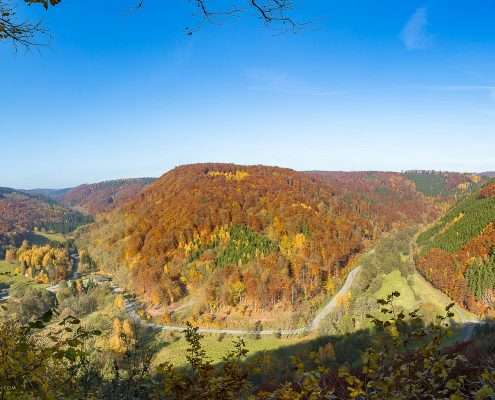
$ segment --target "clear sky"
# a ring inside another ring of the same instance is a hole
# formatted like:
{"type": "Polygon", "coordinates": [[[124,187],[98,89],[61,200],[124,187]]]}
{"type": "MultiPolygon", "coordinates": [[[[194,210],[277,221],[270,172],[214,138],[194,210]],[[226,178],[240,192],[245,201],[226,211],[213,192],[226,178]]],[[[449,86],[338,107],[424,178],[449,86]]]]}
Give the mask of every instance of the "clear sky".
{"type": "Polygon", "coordinates": [[[183,29],[196,23],[193,4],[186,0],[148,1],[140,12],[131,12],[132,0],[66,0],[48,13],[32,8],[28,12],[42,18],[51,35],[50,46],[36,50],[15,52],[9,44],[0,44],[0,186],[24,188],[41,187],[63,187],[121,177],[158,176],[179,164],[210,161],[278,165],[303,170],[381,170],[430,169],[478,171],[495,169],[495,2],[484,0],[459,1],[345,0],[295,0],[295,20],[312,22],[297,34],[281,33],[275,28],[268,28],[255,18],[235,18],[202,27],[189,37],[183,29]]]}

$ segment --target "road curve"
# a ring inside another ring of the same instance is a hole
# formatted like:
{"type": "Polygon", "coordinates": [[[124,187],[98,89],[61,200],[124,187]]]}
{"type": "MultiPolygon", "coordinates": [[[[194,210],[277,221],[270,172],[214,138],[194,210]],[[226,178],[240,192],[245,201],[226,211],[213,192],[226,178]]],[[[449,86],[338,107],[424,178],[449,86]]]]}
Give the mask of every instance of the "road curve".
{"type": "MultiPolygon", "coordinates": [[[[230,329],[198,328],[198,333],[214,334],[237,335],[237,336],[246,335],[272,335],[279,334],[285,336],[293,336],[316,331],[320,326],[321,322],[332,312],[338,307],[338,300],[349,291],[356,277],[361,270],[361,266],[358,266],[349,273],[343,286],[333,297],[315,316],[311,323],[306,327],[286,330],[278,329],[272,329],[256,331],[254,330],[230,329]]],[[[164,332],[183,331],[187,328],[183,326],[162,325],[151,323],[142,319],[135,310],[137,305],[135,301],[126,300],[126,311],[135,319],[137,319],[148,326],[164,332]]],[[[123,290],[114,285],[114,291],[123,290]]]]}
{"type": "Polygon", "coordinates": [[[323,319],[325,318],[338,307],[339,298],[340,298],[348,292],[352,286],[354,280],[360,271],[362,266],[358,266],[349,273],[343,286],[333,298],[317,313],[310,326],[310,331],[316,331],[319,327],[323,319]]]}

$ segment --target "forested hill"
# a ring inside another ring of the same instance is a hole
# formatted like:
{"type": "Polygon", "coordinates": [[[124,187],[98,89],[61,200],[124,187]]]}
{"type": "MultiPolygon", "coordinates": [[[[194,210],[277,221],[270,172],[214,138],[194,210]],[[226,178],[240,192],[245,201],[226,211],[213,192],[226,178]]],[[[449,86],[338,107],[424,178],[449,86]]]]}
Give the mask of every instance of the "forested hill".
{"type": "Polygon", "coordinates": [[[488,178],[482,174],[478,174],[422,170],[404,171],[403,175],[415,184],[416,190],[430,197],[440,197],[447,198],[472,192],[480,188],[481,185],[487,182],[488,178]]]}
{"type": "Polygon", "coordinates": [[[0,233],[5,233],[17,230],[28,230],[39,229],[50,230],[63,233],[72,231],[82,223],[87,221],[87,218],[77,212],[70,210],[50,199],[39,196],[31,195],[14,189],[6,188],[0,188],[0,233]]]}
{"type": "Polygon", "coordinates": [[[122,265],[133,279],[126,279],[134,290],[155,304],[172,303],[185,296],[201,293],[204,308],[243,305],[247,307],[270,308],[278,304],[294,307],[307,300],[334,290],[342,270],[353,256],[363,250],[365,245],[395,224],[430,221],[435,214],[433,205],[410,188],[410,211],[384,216],[389,210],[372,204],[395,189],[395,179],[386,180],[372,201],[358,196],[338,185],[333,185],[315,174],[309,174],[281,168],[260,166],[243,166],[228,164],[197,164],[178,167],[167,173],[140,193],[136,199],[104,216],[93,226],[87,228],[80,240],[102,268],[121,272],[122,265]]]}
{"type": "Polygon", "coordinates": [[[422,249],[422,253],[417,262],[420,271],[435,285],[446,293],[452,298],[472,311],[479,313],[492,313],[495,303],[495,181],[491,181],[474,193],[458,202],[435,226],[422,234],[417,240],[422,249]]]}
{"type": "Polygon", "coordinates": [[[479,189],[484,183],[488,182],[489,177],[483,174],[478,174],[421,170],[414,170],[401,173],[391,172],[362,171],[358,172],[323,171],[311,171],[307,174],[321,177],[331,184],[342,188],[347,192],[362,196],[372,202],[380,201],[381,207],[396,209],[399,203],[406,213],[410,214],[415,203],[421,194],[436,202],[440,200],[453,200],[457,197],[466,195],[479,189]]]}
{"type": "Polygon", "coordinates": [[[67,208],[45,197],[33,195],[13,189],[5,188],[0,188],[0,257],[3,253],[3,246],[15,240],[18,236],[35,229],[54,231],[64,233],[69,232],[81,225],[89,221],[88,217],[67,208]]]}
{"type": "Polygon", "coordinates": [[[380,223],[384,230],[389,230],[394,226],[407,224],[413,221],[431,220],[437,216],[439,211],[435,206],[435,201],[426,197],[423,193],[417,190],[415,183],[400,173],[388,172],[338,172],[314,171],[307,174],[318,177],[337,189],[344,198],[358,199],[367,204],[374,220],[380,223]]]}
{"type": "Polygon", "coordinates": [[[146,186],[154,181],[154,178],[137,178],[135,179],[123,179],[107,181],[93,184],[84,184],[71,189],[54,194],[53,198],[66,206],[74,208],[88,214],[95,215],[102,212],[106,212],[116,207],[133,198],[146,186]]]}
{"type": "Polygon", "coordinates": [[[32,195],[36,195],[41,196],[52,199],[52,200],[56,200],[60,199],[63,195],[72,189],[73,188],[53,189],[49,189],[37,188],[39,189],[22,190],[25,192],[32,195]]]}

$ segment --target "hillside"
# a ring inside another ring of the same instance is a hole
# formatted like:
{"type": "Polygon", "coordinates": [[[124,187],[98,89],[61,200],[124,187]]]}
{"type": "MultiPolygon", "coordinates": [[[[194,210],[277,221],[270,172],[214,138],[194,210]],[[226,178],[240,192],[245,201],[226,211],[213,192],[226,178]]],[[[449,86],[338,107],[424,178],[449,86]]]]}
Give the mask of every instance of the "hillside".
{"type": "MultiPolygon", "coordinates": [[[[426,323],[434,322],[436,316],[442,313],[446,306],[452,302],[450,298],[435,288],[418,273],[414,266],[413,251],[418,227],[412,226],[386,235],[375,244],[372,250],[359,258],[360,272],[351,288],[350,296],[342,298],[342,309],[334,312],[322,327],[321,333],[341,334],[354,332],[369,328],[372,322],[366,317],[376,312],[378,299],[384,298],[393,291],[398,291],[400,295],[396,302],[397,307],[404,312],[411,312],[418,309],[426,323]]],[[[477,318],[457,305],[453,310],[455,314],[452,319],[460,323],[477,318]]]]}
{"type": "Polygon", "coordinates": [[[471,195],[461,200],[434,226],[418,237],[418,244],[422,250],[417,262],[417,266],[427,279],[458,302],[472,311],[479,313],[488,312],[495,304],[495,184],[493,180],[471,195]]]}
{"type": "Polygon", "coordinates": [[[66,193],[72,189],[73,188],[54,189],[50,189],[38,188],[36,189],[24,190],[24,192],[28,193],[28,194],[41,196],[49,198],[53,200],[56,200],[60,198],[66,193]]]}
{"type": "Polygon", "coordinates": [[[63,233],[69,232],[83,224],[89,222],[89,218],[77,212],[68,209],[47,198],[33,195],[13,189],[5,188],[0,188],[0,257],[3,253],[3,247],[9,244],[15,243],[19,240],[27,233],[33,230],[51,231],[63,233]]]}
{"type": "Polygon", "coordinates": [[[431,205],[419,194],[414,195],[410,213],[396,213],[390,216],[383,216],[389,211],[337,186],[333,186],[319,176],[281,168],[258,166],[240,166],[229,164],[198,164],[179,167],[167,173],[144,190],[138,198],[100,218],[95,225],[86,229],[80,239],[80,246],[87,248],[100,267],[116,274],[132,289],[153,305],[173,304],[187,296],[195,306],[193,316],[207,315],[214,320],[220,309],[232,318],[237,309],[249,314],[254,311],[275,309],[296,310],[303,306],[317,307],[324,297],[333,293],[345,273],[345,268],[353,257],[364,249],[367,244],[395,225],[428,220],[435,214],[431,205]]]}
{"type": "MultiPolygon", "coordinates": [[[[437,398],[444,390],[445,375],[440,375],[432,389],[431,365],[447,372],[451,386],[468,382],[465,398],[480,398],[479,379],[485,361],[492,361],[493,333],[472,342],[445,348],[453,336],[468,340],[469,327],[452,325],[448,332],[430,322],[465,321],[462,311],[448,306],[450,299],[432,288],[414,271],[410,249],[417,227],[412,225],[434,215],[430,200],[423,203],[426,214],[391,214],[400,219],[389,226],[410,225],[407,229],[380,236],[386,227],[377,210],[370,207],[371,192],[386,202],[391,194],[385,190],[372,190],[384,176],[373,173],[372,185],[359,197],[353,192],[361,183],[361,175],[345,178],[350,188],[331,186],[328,180],[281,168],[207,164],[180,167],[170,172],[142,192],[138,198],[99,218],[95,226],[87,225],[79,244],[92,239],[92,254],[102,266],[114,259],[119,260],[111,272],[135,286],[151,302],[172,302],[166,295],[199,299],[198,293],[208,296],[205,303],[195,303],[195,314],[184,316],[196,326],[224,318],[222,301],[229,307],[229,316],[242,312],[256,328],[267,329],[258,309],[273,308],[278,315],[287,316],[284,307],[313,303],[323,293],[333,294],[344,264],[331,257],[347,239],[351,250],[359,250],[359,240],[368,241],[383,236],[360,260],[360,272],[350,291],[333,296],[338,303],[317,334],[285,336],[282,330],[248,335],[235,341],[221,333],[202,336],[191,326],[184,332],[167,332],[147,323],[147,314],[133,304],[132,295],[115,292],[114,287],[99,274],[66,281],[46,289],[47,283],[67,278],[68,269],[54,268],[68,262],[68,253],[61,248],[23,247],[17,251],[19,266],[12,261],[0,263],[0,273],[9,287],[9,298],[1,305],[0,334],[7,352],[8,371],[29,371],[43,363],[43,377],[50,371],[49,389],[60,398],[115,398],[116,388],[133,398],[165,397],[197,399],[207,387],[210,400],[221,398],[228,389],[230,398],[244,398],[249,390],[255,398],[298,398],[300,391],[355,399],[354,382],[372,382],[380,388],[401,379],[393,393],[411,397],[409,387],[419,387],[417,398],[437,398]],[[47,278],[21,274],[23,266],[32,268],[37,259],[45,260],[48,253],[47,278]],[[368,359],[378,353],[378,373],[370,372],[368,359]],[[133,254],[133,236],[143,231],[139,250],[133,254]],[[333,239],[318,249],[312,238],[319,241],[328,234],[333,239]],[[14,322],[13,318],[39,327],[34,332],[14,322]],[[125,380],[138,370],[140,380],[125,380]],[[56,344],[47,350],[45,336],[56,344]],[[198,378],[188,371],[207,371],[198,378]],[[61,312],[46,314],[54,306],[61,312]],[[67,369],[70,361],[79,369],[67,369]],[[122,261],[129,269],[118,267],[122,261]],[[111,362],[114,369],[104,369],[111,362]],[[397,379],[394,370],[403,374],[397,379]],[[327,271],[326,281],[320,280],[327,271]],[[163,237],[166,241],[153,243],[163,237]]],[[[393,176],[383,184],[400,199],[401,187],[393,176]]],[[[475,200],[493,199],[495,186],[485,186],[475,200]]],[[[425,197],[412,191],[402,201],[417,201],[419,206],[425,197]]],[[[384,390],[375,398],[389,398],[391,393],[384,390]]],[[[19,381],[20,372],[8,377],[19,381]]]]}
{"type": "Polygon", "coordinates": [[[154,178],[138,178],[136,179],[124,179],[108,181],[92,184],[84,184],[68,190],[53,193],[53,198],[68,207],[74,208],[80,211],[91,215],[95,215],[102,212],[107,212],[137,195],[144,187],[154,181],[154,178]]]}
{"type": "Polygon", "coordinates": [[[450,197],[455,195],[468,193],[479,189],[480,185],[486,182],[487,178],[482,175],[480,175],[465,173],[417,170],[419,171],[406,171],[403,175],[414,183],[417,191],[431,197],[450,197]]]}
{"type": "MultiPolygon", "coordinates": [[[[370,216],[379,222],[383,230],[387,231],[395,227],[408,224],[412,221],[418,222],[431,219],[438,215],[439,210],[434,206],[435,202],[431,199],[426,198],[422,193],[416,190],[415,184],[401,174],[390,172],[337,172],[316,171],[307,173],[313,176],[317,176],[333,187],[337,188],[342,195],[346,198],[358,199],[369,207],[370,216]]],[[[362,213],[365,210],[357,210],[362,213]]]]}

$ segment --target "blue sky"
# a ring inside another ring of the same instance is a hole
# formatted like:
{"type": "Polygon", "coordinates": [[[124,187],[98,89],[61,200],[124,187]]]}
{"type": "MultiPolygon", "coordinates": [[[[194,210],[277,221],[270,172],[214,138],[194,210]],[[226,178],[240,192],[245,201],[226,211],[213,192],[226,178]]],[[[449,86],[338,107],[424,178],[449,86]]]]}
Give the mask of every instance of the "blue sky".
{"type": "Polygon", "coordinates": [[[22,187],[63,187],[121,177],[158,176],[178,164],[211,161],[277,165],[303,170],[398,170],[418,168],[469,171],[495,170],[495,28],[495,3],[488,1],[401,1],[397,0],[295,1],[294,19],[312,22],[296,34],[281,32],[247,16],[201,26],[191,37],[185,34],[183,28],[197,24],[192,3],[185,0],[149,1],[140,12],[131,11],[132,0],[81,1],[66,0],[48,13],[34,8],[20,10],[42,20],[52,36],[48,48],[15,52],[9,44],[0,44],[0,139],[3,146],[0,162],[0,186],[22,187]]]}

